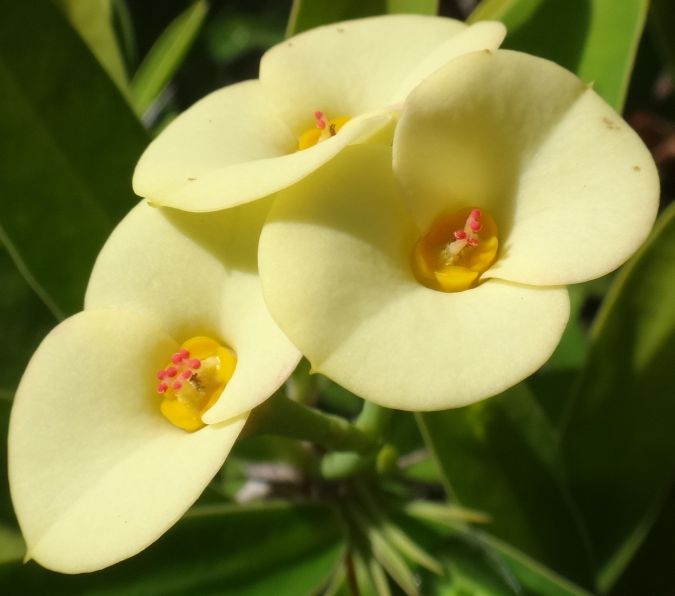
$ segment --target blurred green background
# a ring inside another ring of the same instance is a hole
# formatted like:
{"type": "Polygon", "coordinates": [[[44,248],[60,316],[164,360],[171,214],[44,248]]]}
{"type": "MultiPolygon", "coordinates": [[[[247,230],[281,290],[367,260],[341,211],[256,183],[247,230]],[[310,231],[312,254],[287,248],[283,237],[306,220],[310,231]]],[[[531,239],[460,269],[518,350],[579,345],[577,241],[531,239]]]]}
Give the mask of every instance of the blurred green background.
{"type": "MultiPolygon", "coordinates": [[[[461,19],[502,19],[510,29],[504,46],[548,57],[575,72],[621,112],[653,152],[662,180],[662,217],[648,244],[621,272],[570,289],[574,314],[557,352],[541,372],[502,396],[462,409],[419,416],[396,412],[386,439],[400,455],[395,487],[369,480],[391,525],[413,538],[441,562],[441,576],[417,567],[410,577],[384,554],[376,532],[358,541],[360,506],[374,519],[351,484],[327,485],[316,478],[316,453],[291,441],[263,437],[242,442],[193,512],[146,553],[98,574],[67,578],[21,562],[24,549],[13,515],[4,471],[0,491],[0,592],[4,594],[262,594],[349,593],[342,571],[346,553],[354,560],[361,592],[384,589],[377,579],[378,565],[393,577],[392,593],[417,589],[423,594],[598,594],[667,596],[675,593],[675,276],[675,211],[669,206],[675,193],[675,4],[670,0],[499,0],[447,0],[281,0],[213,1],[73,0],[0,0],[0,421],[4,438],[13,394],[30,354],[55,323],[80,309],[89,272],[106,236],[136,200],[129,185],[135,162],[151,138],[193,102],[223,85],[256,76],[261,53],[291,33],[334,20],[392,12],[436,13],[461,19]],[[446,522],[447,510],[409,506],[418,497],[439,505],[449,501],[488,513],[492,522],[470,526],[446,522]],[[241,499],[241,488],[254,486],[273,500],[241,499]],[[348,503],[352,489],[357,514],[346,512],[334,498],[340,490],[348,503]],[[294,473],[285,481],[270,479],[275,466],[294,473]]],[[[351,418],[359,412],[360,400],[320,378],[317,407],[351,418]]]]}

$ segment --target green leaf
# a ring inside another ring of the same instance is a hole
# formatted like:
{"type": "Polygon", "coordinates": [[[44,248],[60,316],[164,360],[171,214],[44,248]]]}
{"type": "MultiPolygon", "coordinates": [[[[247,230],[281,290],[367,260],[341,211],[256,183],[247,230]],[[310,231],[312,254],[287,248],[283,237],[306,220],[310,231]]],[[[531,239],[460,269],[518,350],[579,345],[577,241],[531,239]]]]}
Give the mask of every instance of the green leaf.
{"type": "Polygon", "coordinates": [[[2,340],[0,344],[0,389],[12,395],[32,353],[46,334],[57,322],[53,315],[26,282],[15,266],[6,250],[0,245],[0,316],[0,328],[2,332],[2,340]]]}
{"type": "Polygon", "coordinates": [[[589,592],[578,586],[509,545],[485,533],[480,533],[480,540],[483,545],[487,546],[497,553],[508,566],[511,572],[526,592],[536,596],[590,596],[589,592]]]}
{"type": "Polygon", "coordinates": [[[402,13],[407,14],[438,15],[439,6],[439,0],[386,0],[386,12],[390,14],[402,13]]]}
{"type": "Polygon", "coordinates": [[[658,49],[670,71],[671,76],[675,76],[675,4],[670,0],[651,0],[651,7],[649,15],[649,26],[658,47],[658,49]]]}
{"type": "Polygon", "coordinates": [[[203,594],[247,596],[294,596],[313,593],[327,582],[331,573],[344,555],[340,526],[331,511],[325,507],[282,504],[263,504],[249,507],[222,506],[194,508],[183,520],[156,543],[138,556],[97,573],[72,576],[65,576],[41,569],[36,564],[0,566],[0,580],[19,594],[43,593],[56,594],[93,593],[110,596],[128,596],[158,594],[165,596],[203,594]]]}
{"type": "Polygon", "coordinates": [[[231,9],[221,11],[212,18],[205,30],[204,35],[209,51],[209,55],[218,63],[229,64],[243,57],[247,52],[262,51],[283,40],[284,21],[278,19],[276,14],[266,13],[248,13],[231,9]]]}
{"type": "Polygon", "coordinates": [[[668,571],[675,567],[675,487],[671,487],[670,492],[653,525],[646,539],[610,592],[611,596],[633,596],[637,594],[648,594],[652,596],[672,596],[674,584],[672,573],[668,571]]]}
{"type": "Polygon", "coordinates": [[[486,530],[513,545],[544,564],[583,584],[590,581],[590,572],[581,535],[565,494],[555,435],[540,407],[522,383],[501,395],[467,407],[440,412],[420,414],[418,419],[429,448],[435,455],[444,474],[449,498],[463,506],[486,513],[491,519],[486,530]]]}
{"type": "Polygon", "coordinates": [[[623,107],[639,41],[644,27],[649,0],[543,0],[486,0],[477,7],[468,20],[473,23],[479,20],[494,19],[504,22],[509,31],[503,47],[531,53],[554,61],[574,72],[585,81],[594,83],[594,89],[619,112],[623,107]]]}
{"type": "Polygon", "coordinates": [[[412,13],[434,15],[438,13],[438,0],[342,0],[338,2],[327,0],[293,0],[292,6],[286,33],[287,37],[318,26],[340,21],[371,16],[388,13],[412,13]]]}
{"type": "Polygon", "coordinates": [[[3,1],[0,25],[0,86],[2,93],[0,112],[0,178],[2,182],[3,208],[0,214],[0,238],[30,284],[59,318],[80,309],[86,282],[97,253],[113,226],[133,203],[130,181],[135,162],[147,141],[145,133],[120,93],[61,13],[52,3],[41,0],[3,1]]]}
{"type": "Polygon", "coordinates": [[[675,358],[675,205],[661,217],[649,240],[619,275],[604,304],[595,324],[591,348],[562,437],[562,447],[572,490],[588,525],[598,561],[603,567],[600,576],[600,587],[609,588],[641,542],[653,518],[655,508],[675,478],[675,436],[672,431],[675,412],[673,363],[675,358]]]}
{"type": "Polygon", "coordinates": [[[448,519],[447,524],[439,521],[436,515],[425,507],[416,507],[415,520],[402,516],[397,518],[403,530],[444,562],[444,573],[442,577],[422,573],[421,580],[422,593],[464,596],[468,595],[493,596],[506,596],[510,594],[521,596],[591,596],[588,592],[509,545],[485,532],[457,524],[457,520],[448,519]]]}
{"type": "Polygon", "coordinates": [[[198,0],[176,18],[166,29],[152,47],[136,72],[131,82],[131,100],[137,114],[143,115],[165,88],[180,65],[196,38],[201,28],[208,11],[208,3],[204,0],[198,0]]]}
{"type": "Polygon", "coordinates": [[[113,18],[111,0],[57,0],[57,4],[64,11],[72,25],[77,31],[109,75],[120,89],[125,93],[127,86],[127,75],[123,60],[113,27],[113,18]]]}

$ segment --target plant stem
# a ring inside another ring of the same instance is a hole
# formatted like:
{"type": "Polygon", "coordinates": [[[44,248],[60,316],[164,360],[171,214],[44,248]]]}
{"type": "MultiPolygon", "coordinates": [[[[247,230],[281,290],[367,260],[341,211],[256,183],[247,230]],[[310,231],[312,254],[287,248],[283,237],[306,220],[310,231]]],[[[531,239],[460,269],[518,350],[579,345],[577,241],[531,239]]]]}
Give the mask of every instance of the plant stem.
{"type": "Polygon", "coordinates": [[[278,435],[312,442],[331,451],[353,451],[362,453],[373,451],[377,443],[365,432],[342,418],[324,413],[316,409],[305,406],[287,398],[280,391],[252,412],[244,432],[245,437],[266,434],[278,435]]]}
{"type": "MultiPolygon", "coordinates": [[[[324,478],[335,480],[350,477],[370,469],[374,469],[377,458],[377,453],[374,449],[371,453],[364,455],[359,455],[352,453],[328,453],[321,462],[321,472],[324,478]]],[[[383,432],[388,423],[393,411],[370,402],[364,402],[364,405],[354,425],[358,429],[366,435],[373,441],[373,445],[381,445],[383,432]]]]}

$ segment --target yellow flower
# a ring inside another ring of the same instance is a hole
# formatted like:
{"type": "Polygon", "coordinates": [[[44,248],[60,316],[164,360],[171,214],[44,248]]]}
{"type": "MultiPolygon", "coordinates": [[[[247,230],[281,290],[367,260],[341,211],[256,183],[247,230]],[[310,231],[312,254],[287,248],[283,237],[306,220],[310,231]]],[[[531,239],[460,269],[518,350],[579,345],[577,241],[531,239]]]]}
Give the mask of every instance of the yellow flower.
{"type": "Polygon", "coordinates": [[[370,137],[391,123],[394,111],[416,85],[437,68],[463,53],[499,46],[505,34],[503,24],[483,21],[470,27],[451,19],[396,14],[333,24],[303,33],[270,49],[262,58],[259,79],[228,86],[208,95],[173,121],[148,148],[138,164],[134,178],[134,191],[156,204],[194,211],[218,210],[262,197],[295,183],[331,159],[348,145],[370,137]]]}
{"type": "Polygon", "coordinates": [[[536,371],[548,358],[558,342],[570,313],[566,284],[580,282],[608,273],[628,258],[650,232],[658,204],[658,177],[650,154],[630,127],[588,86],[556,64],[525,54],[497,50],[460,56],[429,77],[407,99],[394,137],[393,156],[386,147],[364,144],[347,149],[330,164],[278,196],[261,236],[259,262],[266,303],[278,324],[308,358],[314,368],[364,398],[386,406],[410,410],[433,410],[465,405],[501,392],[536,371]]]}
{"type": "Polygon", "coordinates": [[[15,510],[28,547],[28,556],[46,567],[71,574],[99,569],[128,557],[148,546],[180,518],[219,470],[252,409],[277,390],[297,364],[299,354],[274,323],[264,307],[256,265],[257,238],[269,204],[264,201],[210,216],[162,211],[139,204],[115,230],[97,260],[87,292],[85,310],[57,326],[36,351],[18,388],[11,416],[9,435],[9,478],[15,510]]]}

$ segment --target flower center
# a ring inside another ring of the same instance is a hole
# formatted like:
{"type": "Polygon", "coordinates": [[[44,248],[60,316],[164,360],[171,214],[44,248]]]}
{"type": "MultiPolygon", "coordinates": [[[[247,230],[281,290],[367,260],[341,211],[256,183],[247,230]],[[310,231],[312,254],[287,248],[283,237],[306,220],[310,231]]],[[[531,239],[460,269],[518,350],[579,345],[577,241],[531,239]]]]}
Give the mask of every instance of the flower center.
{"type": "Polygon", "coordinates": [[[221,345],[211,338],[198,336],[191,338],[184,342],[179,351],[172,355],[166,367],[158,371],[156,376],[159,381],[156,392],[163,396],[160,406],[161,413],[174,425],[187,431],[195,431],[205,426],[200,417],[218,400],[222,391],[233,375],[237,361],[235,353],[230,349],[221,345]]]}
{"type": "Polygon", "coordinates": [[[412,258],[412,267],[418,281],[429,288],[446,292],[456,292],[465,290],[476,286],[481,274],[491,266],[496,258],[498,247],[497,227],[493,219],[486,210],[473,208],[464,208],[450,215],[441,215],[433,223],[427,233],[418,240],[414,248],[412,258]]]}
{"type": "Polygon", "coordinates": [[[320,111],[314,112],[315,125],[301,134],[298,140],[298,150],[302,150],[313,146],[336,135],[346,122],[350,120],[350,116],[342,116],[332,119],[328,119],[326,115],[320,111]]]}

